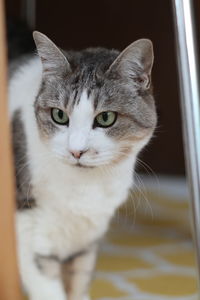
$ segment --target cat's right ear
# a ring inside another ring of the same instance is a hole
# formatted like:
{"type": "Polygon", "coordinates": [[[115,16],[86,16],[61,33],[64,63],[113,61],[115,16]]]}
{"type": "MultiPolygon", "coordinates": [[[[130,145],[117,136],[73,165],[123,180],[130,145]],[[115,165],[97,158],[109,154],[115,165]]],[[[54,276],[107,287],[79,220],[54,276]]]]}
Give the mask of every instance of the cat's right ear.
{"type": "Polygon", "coordinates": [[[67,59],[61,51],[48,37],[41,33],[37,31],[33,31],[33,37],[36,45],[37,51],[42,63],[43,67],[43,73],[45,76],[59,74],[64,72],[68,72],[71,70],[70,65],[67,59]]]}

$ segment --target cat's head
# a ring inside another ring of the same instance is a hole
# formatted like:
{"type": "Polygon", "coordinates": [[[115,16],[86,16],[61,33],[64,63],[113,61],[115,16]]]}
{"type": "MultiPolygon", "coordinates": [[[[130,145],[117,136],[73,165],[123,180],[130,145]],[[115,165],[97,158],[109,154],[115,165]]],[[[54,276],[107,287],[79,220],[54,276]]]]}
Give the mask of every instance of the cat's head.
{"type": "Polygon", "coordinates": [[[150,139],[156,124],[156,115],[151,83],[151,72],[153,61],[153,50],[151,41],[144,38],[133,43],[120,53],[118,51],[101,48],[91,48],[78,52],[65,52],[60,49],[44,35],[38,32],[34,32],[34,38],[39,56],[42,63],[43,71],[41,87],[35,103],[35,112],[40,135],[52,154],[72,165],[88,167],[116,164],[130,157],[134,157],[150,139]]]}

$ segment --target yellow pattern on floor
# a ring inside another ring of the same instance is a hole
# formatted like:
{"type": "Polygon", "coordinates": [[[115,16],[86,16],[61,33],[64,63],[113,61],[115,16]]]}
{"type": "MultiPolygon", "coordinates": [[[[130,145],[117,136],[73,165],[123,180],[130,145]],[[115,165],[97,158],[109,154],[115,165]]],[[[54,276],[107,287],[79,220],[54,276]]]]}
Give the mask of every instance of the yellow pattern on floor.
{"type": "Polygon", "coordinates": [[[130,198],[128,203],[122,207],[114,221],[111,229],[102,246],[97,264],[97,269],[91,289],[91,293],[92,299],[99,300],[109,300],[113,299],[124,300],[197,300],[197,283],[196,278],[195,255],[190,231],[188,202],[186,197],[181,198],[149,190],[145,194],[135,193],[134,199],[142,198],[140,201],[140,205],[134,204],[135,208],[137,207],[137,212],[133,213],[133,200],[130,198]],[[147,205],[141,205],[146,197],[151,208],[147,208],[147,205]]]}

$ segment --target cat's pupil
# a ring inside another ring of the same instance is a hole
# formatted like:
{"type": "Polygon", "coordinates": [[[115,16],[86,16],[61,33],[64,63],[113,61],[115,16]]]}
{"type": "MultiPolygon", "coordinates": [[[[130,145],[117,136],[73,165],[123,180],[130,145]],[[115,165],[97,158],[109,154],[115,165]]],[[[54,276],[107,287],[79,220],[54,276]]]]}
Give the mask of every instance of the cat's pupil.
{"type": "Polygon", "coordinates": [[[64,111],[60,110],[58,112],[58,117],[61,119],[63,119],[63,112],[64,111]]]}
{"type": "Polygon", "coordinates": [[[103,112],[102,114],[102,118],[105,123],[108,119],[108,113],[107,112],[103,112]]]}

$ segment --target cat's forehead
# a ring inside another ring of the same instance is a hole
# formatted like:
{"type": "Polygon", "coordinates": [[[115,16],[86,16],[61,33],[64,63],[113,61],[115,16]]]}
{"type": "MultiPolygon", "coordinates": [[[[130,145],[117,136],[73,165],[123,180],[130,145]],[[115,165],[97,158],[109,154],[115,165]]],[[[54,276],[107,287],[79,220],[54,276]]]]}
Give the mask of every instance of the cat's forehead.
{"type": "Polygon", "coordinates": [[[86,99],[93,103],[94,108],[96,108],[98,103],[98,96],[103,85],[104,81],[103,79],[97,79],[95,73],[93,72],[89,74],[87,73],[89,72],[85,72],[81,74],[81,73],[73,75],[72,78],[67,80],[64,89],[66,89],[65,100],[65,105],[71,108],[78,106],[81,107],[82,103],[85,102],[86,99]],[[79,105],[80,103],[81,101],[81,105],[79,105]]]}
{"type": "Polygon", "coordinates": [[[74,52],[71,57],[68,57],[70,64],[73,66],[71,72],[64,72],[61,74],[54,74],[53,76],[45,77],[43,79],[42,87],[40,91],[41,98],[45,98],[51,100],[55,99],[56,100],[65,107],[77,105],[79,102],[83,93],[86,93],[88,98],[92,101],[95,107],[102,104],[106,99],[110,98],[110,93],[114,93],[114,87],[118,86],[117,87],[119,94],[119,86],[117,81],[111,81],[106,75],[106,71],[116,56],[118,52],[112,51],[100,50],[96,52],[86,50],[88,51],[83,51],[81,56],[76,56],[74,52]]]}
{"type": "Polygon", "coordinates": [[[94,107],[94,103],[92,97],[92,95],[88,93],[89,92],[85,89],[83,89],[80,96],[78,101],[72,103],[71,108],[71,112],[70,110],[76,125],[76,121],[80,123],[82,121],[86,118],[91,117],[93,117],[94,112],[95,108],[94,107]]]}
{"type": "Polygon", "coordinates": [[[72,111],[76,107],[82,108],[83,103],[90,103],[95,110],[99,104],[101,98],[101,103],[104,97],[100,96],[100,94],[104,95],[105,93],[102,91],[100,91],[100,87],[98,87],[93,83],[85,81],[85,82],[81,81],[77,81],[76,84],[72,84],[71,78],[66,78],[68,79],[62,78],[53,78],[53,80],[44,80],[42,84],[37,98],[40,104],[45,107],[52,106],[56,107],[56,106],[72,111]]]}

